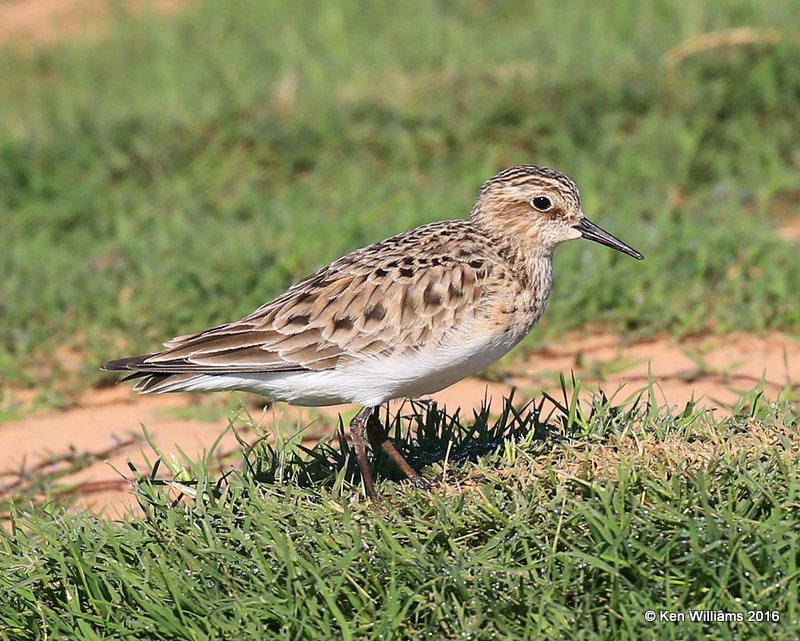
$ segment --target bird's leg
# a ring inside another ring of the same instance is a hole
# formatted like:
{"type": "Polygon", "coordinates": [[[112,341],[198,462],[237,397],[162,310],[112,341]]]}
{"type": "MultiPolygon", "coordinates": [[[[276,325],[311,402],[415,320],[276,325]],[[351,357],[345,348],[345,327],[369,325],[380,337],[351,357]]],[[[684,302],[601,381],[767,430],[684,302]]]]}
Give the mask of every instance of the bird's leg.
{"type": "Polygon", "coordinates": [[[375,412],[371,414],[366,422],[366,426],[367,432],[370,438],[381,447],[386,454],[415,486],[422,489],[430,489],[430,484],[414,470],[403,456],[397,449],[390,439],[379,419],[377,408],[375,412]]]}
{"type": "Polygon", "coordinates": [[[379,500],[379,496],[375,489],[372,474],[366,453],[365,428],[369,425],[370,419],[376,415],[378,407],[365,407],[357,413],[350,423],[350,432],[354,449],[356,453],[356,457],[366,493],[368,498],[375,501],[379,500]]]}

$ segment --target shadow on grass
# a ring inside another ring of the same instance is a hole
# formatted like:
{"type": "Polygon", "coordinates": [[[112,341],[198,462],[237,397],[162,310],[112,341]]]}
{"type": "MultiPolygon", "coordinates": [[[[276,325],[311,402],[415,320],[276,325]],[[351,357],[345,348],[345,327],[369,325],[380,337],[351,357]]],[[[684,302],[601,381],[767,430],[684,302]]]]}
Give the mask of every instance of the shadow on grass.
{"type": "MultiPolygon", "coordinates": [[[[513,395],[504,401],[501,415],[493,420],[487,403],[468,420],[462,418],[459,410],[449,413],[432,401],[407,401],[394,416],[384,407],[379,416],[394,443],[412,466],[423,475],[431,475],[431,469],[461,464],[495,452],[508,441],[518,441],[524,438],[544,439],[549,433],[546,419],[543,415],[544,400],[537,402],[532,401],[519,408],[513,406],[513,395]]],[[[342,477],[353,485],[361,482],[353,448],[345,436],[345,428],[340,416],[338,428],[334,437],[309,448],[299,444],[293,448],[274,446],[264,440],[245,450],[244,471],[257,482],[273,484],[289,481],[300,487],[318,487],[342,477]]],[[[404,476],[382,450],[373,444],[371,457],[375,479],[403,480],[404,476]]]]}
{"type": "MultiPolygon", "coordinates": [[[[597,429],[588,430],[589,424],[602,424],[613,430],[615,425],[624,424],[651,403],[640,403],[647,395],[647,387],[617,405],[603,394],[594,394],[585,404],[579,404],[580,384],[573,378],[569,380],[562,378],[560,400],[545,393],[541,399],[529,401],[520,407],[514,407],[514,393],[504,400],[499,416],[492,417],[488,400],[468,418],[462,417],[458,408],[453,414],[431,401],[408,401],[393,415],[384,407],[379,415],[393,442],[413,467],[430,481],[449,480],[453,472],[469,461],[501,452],[511,443],[557,443],[576,438],[602,438],[597,429]]],[[[279,432],[273,444],[268,433],[253,444],[241,438],[233,420],[230,425],[242,449],[241,465],[230,473],[239,473],[258,485],[289,485],[304,489],[360,485],[360,478],[354,450],[346,437],[346,429],[341,417],[335,434],[309,448],[302,443],[302,431],[287,439],[281,439],[279,432]]],[[[177,485],[173,482],[157,479],[159,463],[166,463],[175,479],[186,479],[178,488],[184,493],[193,494],[194,479],[207,477],[209,466],[185,460],[182,470],[162,457],[155,462],[149,480],[137,475],[139,483],[177,485]]],[[[373,444],[371,451],[373,475],[376,480],[402,481],[404,477],[382,450],[373,444]]],[[[206,482],[205,489],[219,495],[225,491],[228,475],[222,475],[211,489],[206,482]]],[[[259,428],[258,423],[246,414],[243,418],[247,426],[259,428]]],[[[211,461],[213,449],[205,460],[211,461]]]]}

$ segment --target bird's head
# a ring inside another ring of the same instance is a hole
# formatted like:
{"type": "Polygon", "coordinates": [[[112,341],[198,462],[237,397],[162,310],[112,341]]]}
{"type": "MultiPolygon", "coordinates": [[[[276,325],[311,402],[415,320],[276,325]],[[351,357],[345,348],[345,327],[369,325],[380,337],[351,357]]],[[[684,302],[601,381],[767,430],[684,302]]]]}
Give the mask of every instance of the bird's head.
{"type": "Polygon", "coordinates": [[[535,246],[550,251],[558,244],[572,239],[585,238],[610,247],[637,259],[643,259],[642,254],[588,220],[582,211],[579,191],[574,182],[562,173],[547,168],[530,165],[521,165],[504,170],[490,179],[483,185],[472,212],[472,220],[495,236],[511,238],[530,247],[535,246]]]}

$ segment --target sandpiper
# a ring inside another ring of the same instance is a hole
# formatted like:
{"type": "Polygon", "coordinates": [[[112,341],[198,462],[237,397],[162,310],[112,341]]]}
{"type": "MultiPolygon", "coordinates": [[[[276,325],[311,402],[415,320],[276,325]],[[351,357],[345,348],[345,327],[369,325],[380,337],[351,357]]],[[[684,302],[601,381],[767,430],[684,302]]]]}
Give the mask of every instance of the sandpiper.
{"type": "Polygon", "coordinates": [[[364,406],[350,422],[350,432],[367,497],[378,499],[366,453],[365,431],[418,487],[427,485],[392,443],[378,419],[378,408],[388,400],[431,394],[481,370],[506,354],[534,327],[544,311],[551,290],[553,250],[560,243],[581,237],[601,243],[640,260],[643,255],[588,220],[583,214],[577,185],[564,174],[540,166],[522,165],[504,170],[483,184],[469,218],[430,223],[349,253],[304,279],[242,319],[168,341],[162,351],[110,361],[103,366],[104,370],[134,372],[136,392],[151,393],[243,390],[260,394],[271,400],[306,406],[352,403],[364,406]]]}

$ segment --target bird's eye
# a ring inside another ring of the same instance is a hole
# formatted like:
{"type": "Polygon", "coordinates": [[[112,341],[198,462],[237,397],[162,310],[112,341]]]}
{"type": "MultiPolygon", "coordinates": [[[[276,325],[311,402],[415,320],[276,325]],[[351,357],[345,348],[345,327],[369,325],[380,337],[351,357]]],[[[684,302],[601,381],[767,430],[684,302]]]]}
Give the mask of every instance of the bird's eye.
{"type": "Polygon", "coordinates": [[[548,197],[544,196],[535,196],[531,201],[532,206],[539,211],[544,212],[549,210],[553,206],[551,201],[548,197]]]}

